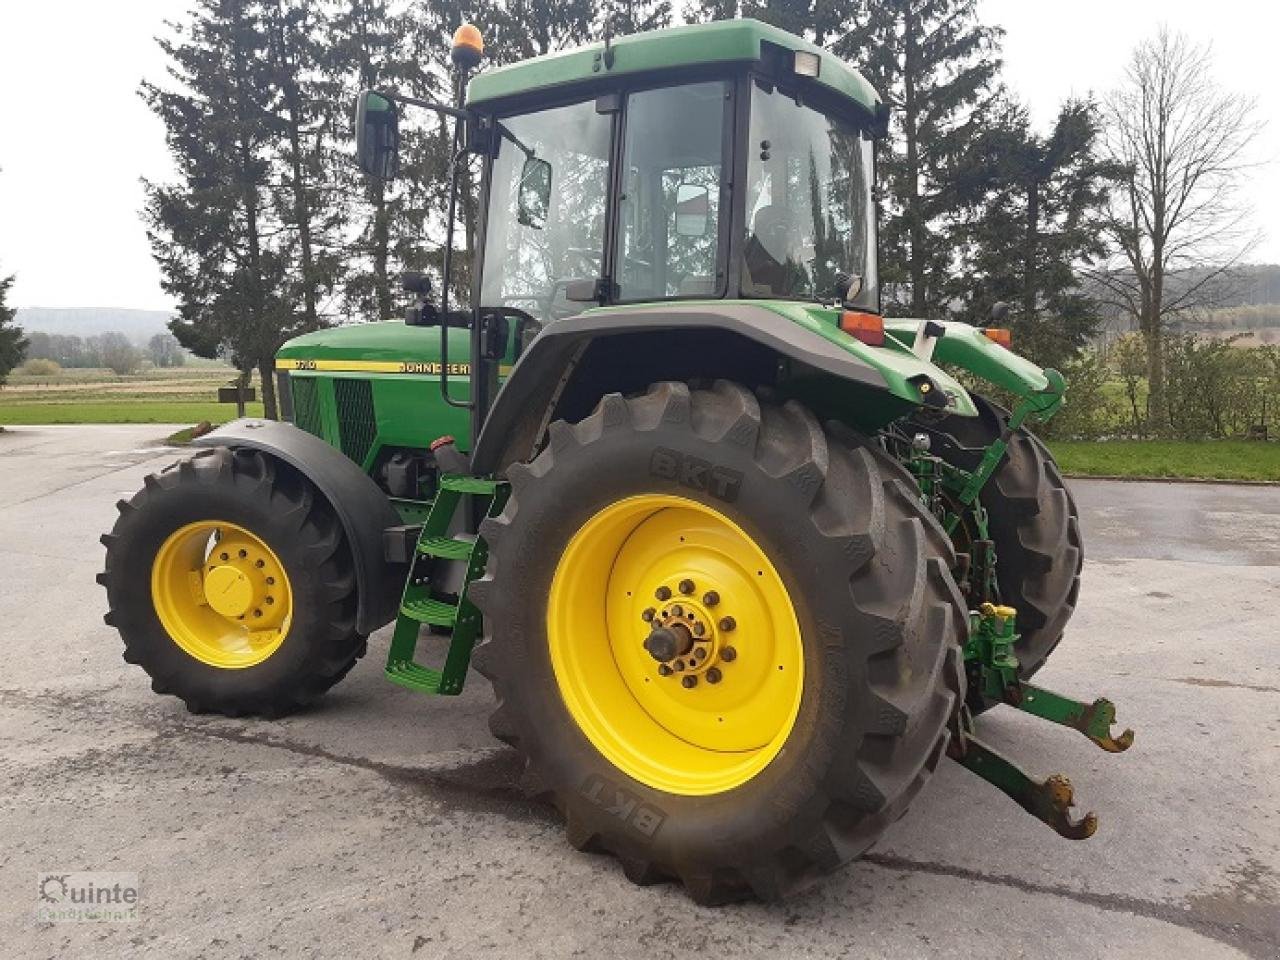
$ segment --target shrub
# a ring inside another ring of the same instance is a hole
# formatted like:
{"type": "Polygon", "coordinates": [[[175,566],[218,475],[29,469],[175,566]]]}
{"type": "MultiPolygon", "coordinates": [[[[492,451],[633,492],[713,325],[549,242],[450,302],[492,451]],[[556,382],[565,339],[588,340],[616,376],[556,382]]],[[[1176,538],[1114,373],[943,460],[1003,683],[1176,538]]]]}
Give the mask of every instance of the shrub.
{"type": "Polygon", "coordinates": [[[41,358],[34,358],[26,361],[20,369],[24,375],[33,376],[56,376],[62,371],[59,364],[53,360],[41,358]]]}

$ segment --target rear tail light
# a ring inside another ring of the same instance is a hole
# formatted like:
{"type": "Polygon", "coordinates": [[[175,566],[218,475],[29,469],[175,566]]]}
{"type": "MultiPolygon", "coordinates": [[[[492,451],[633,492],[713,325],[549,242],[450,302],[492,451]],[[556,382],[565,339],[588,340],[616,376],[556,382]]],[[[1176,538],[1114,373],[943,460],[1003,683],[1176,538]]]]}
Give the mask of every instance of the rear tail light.
{"type": "Polygon", "coordinates": [[[993,342],[1007,349],[1011,349],[1011,345],[1012,339],[1010,330],[1006,328],[984,328],[983,332],[986,337],[993,342]]]}
{"type": "Polygon", "coordinates": [[[865,344],[873,346],[882,346],[884,342],[884,326],[883,319],[880,315],[857,311],[846,310],[841,314],[840,325],[841,329],[865,344]]]}

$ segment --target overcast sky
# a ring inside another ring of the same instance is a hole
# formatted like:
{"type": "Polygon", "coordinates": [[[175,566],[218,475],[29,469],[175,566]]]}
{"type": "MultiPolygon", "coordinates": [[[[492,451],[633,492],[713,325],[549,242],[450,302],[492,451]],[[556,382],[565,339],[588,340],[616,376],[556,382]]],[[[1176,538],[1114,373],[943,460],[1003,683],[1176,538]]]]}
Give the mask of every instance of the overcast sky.
{"type": "MultiPolygon", "coordinates": [[[[17,273],[10,305],[55,307],[100,306],[165,309],[172,305],[161,289],[138,213],[144,201],[139,177],[165,178],[169,170],[162,129],[135,94],[140,79],[164,77],[164,61],[153,40],[167,18],[181,18],[186,0],[42,0],[38,4],[7,0],[0,18],[0,276],[17,273]]],[[[1260,115],[1269,122],[1256,154],[1274,162],[1258,169],[1250,189],[1258,227],[1269,234],[1250,259],[1280,263],[1280,149],[1280,4],[1265,0],[1076,0],[1067,4],[1028,0],[979,0],[983,21],[1004,27],[1005,82],[1029,104],[1038,123],[1050,124],[1063,97],[1104,91],[1118,80],[1131,47],[1163,23],[1213,45],[1218,80],[1226,87],[1258,97],[1260,115]]]]}

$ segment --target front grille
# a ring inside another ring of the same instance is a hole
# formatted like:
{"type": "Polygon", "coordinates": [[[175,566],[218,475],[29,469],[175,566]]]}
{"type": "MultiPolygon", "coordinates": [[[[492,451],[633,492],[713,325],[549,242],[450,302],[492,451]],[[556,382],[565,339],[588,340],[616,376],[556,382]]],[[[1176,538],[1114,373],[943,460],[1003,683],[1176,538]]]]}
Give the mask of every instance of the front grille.
{"type": "Polygon", "coordinates": [[[371,381],[363,379],[334,379],[335,404],[337,409],[340,445],[343,452],[358,464],[362,464],[372,447],[376,437],[377,426],[373,403],[371,381]]]}
{"type": "Polygon", "coordinates": [[[290,377],[293,413],[293,421],[296,426],[323,439],[320,409],[316,379],[311,377],[290,377]]]}

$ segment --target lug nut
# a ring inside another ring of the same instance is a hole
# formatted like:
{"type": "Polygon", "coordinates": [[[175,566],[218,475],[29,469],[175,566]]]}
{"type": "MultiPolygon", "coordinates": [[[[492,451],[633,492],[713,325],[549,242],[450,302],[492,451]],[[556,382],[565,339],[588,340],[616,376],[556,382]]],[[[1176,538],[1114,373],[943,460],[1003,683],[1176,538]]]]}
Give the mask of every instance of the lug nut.
{"type": "Polygon", "coordinates": [[[670,589],[665,586],[660,586],[655,592],[655,597],[660,601],[665,601],[670,598],[672,594],[670,589]]]}
{"type": "Polygon", "coordinates": [[[658,671],[659,675],[665,677],[670,676],[673,672],[670,666],[666,664],[659,664],[658,671]]]}
{"type": "Polygon", "coordinates": [[[720,658],[726,662],[731,662],[735,660],[737,656],[736,648],[727,645],[720,653],[720,658]]]}
{"type": "Polygon", "coordinates": [[[253,612],[253,616],[256,618],[262,618],[262,611],[259,609],[255,609],[253,612]]]}
{"type": "Polygon", "coordinates": [[[652,621],[656,613],[655,609],[650,607],[644,610],[641,615],[643,621],[648,622],[652,621]]]}
{"type": "Polygon", "coordinates": [[[695,585],[691,579],[684,579],[679,582],[678,587],[681,594],[689,595],[695,592],[695,585]]]}
{"type": "Polygon", "coordinates": [[[719,622],[719,627],[722,631],[729,632],[733,631],[736,627],[736,620],[731,616],[725,616],[719,622]]]}
{"type": "Polygon", "coordinates": [[[708,683],[714,684],[720,682],[722,675],[718,667],[712,667],[707,670],[705,677],[708,683]]]}
{"type": "Polygon", "coordinates": [[[720,601],[719,595],[715,590],[706,592],[703,598],[703,601],[706,606],[711,607],[717,605],[720,601]]]}
{"type": "Polygon", "coordinates": [[[274,603],[274,598],[271,596],[267,596],[265,599],[266,604],[270,605],[274,603]]]}
{"type": "Polygon", "coordinates": [[[685,668],[685,664],[683,660],[676,659],[673,663],[674,670],[678,672],[682,672],[685,668]]]}
{"type": "Polygon", "coordinates": [[[697,685],[697,677],[692,675],[686,675],[681,679],[682,686],[687,689],[691,689],[697,685]]]}
{"type": "Polygon", "coordinates": [[[684,615],[684,611],[681,605],[675,603],[670,609],[670,611],[673,616],[680,617],[684,615]]]}
{"type": "Polygon", "coordinates": [[[241,549],[237,552],[240,559],[245,559],[248,555],[246,549],[241,549]]]}
{"type": "Polygon", "coordinates": [[[265,566],[265,561],[259,558],[255,563],[255,567],[260,569],[265,566]]]}
{"type": "Polygon", "coordinates": [[[267,585],[275,585],[275,577],[268,576],[265,581],[267,585]]]}
{"type": "Polygon", "coordinates": [[[229,554],[225,552],[220,553],[220,559],[223,561],[229,561],[229,554]]]}
{"type": "Polygon", "coordinates": [[[700,622],[695,622],[692,629],[693,635],[700,637],[705,634],[705,626],[700,622]]]}
{"type": "Polygon", "coordinates": [[[708,655],[705,649],[699,646],[694,652],[694,658],[698,661],[702,661],[708,655]]]}

